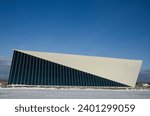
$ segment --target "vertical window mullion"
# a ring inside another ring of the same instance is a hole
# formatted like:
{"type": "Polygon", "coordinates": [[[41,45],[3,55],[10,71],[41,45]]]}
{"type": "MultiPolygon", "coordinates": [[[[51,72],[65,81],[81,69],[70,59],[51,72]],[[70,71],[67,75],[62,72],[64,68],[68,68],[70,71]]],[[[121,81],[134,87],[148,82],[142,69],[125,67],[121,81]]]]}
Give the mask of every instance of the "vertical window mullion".
{"type": "Polygon", "coordinates": [[[58,74],[58,65],[57,63],[55,68],[57,69],[55,69],[56,73],[55,71],[56,75],[56,79],[55,82],[56,80],[55,84],[58,85],[58,79],[59,81],[58,74]]]}
{"type": "Polygon", "coordinates": [[[79,71],[77,70],[76,74],[77,73],[76,79],[77,81],[76,82],[79,87],[80,85],[80,80],[78,79],[80,79],[79,75],[79,71]]]}
{"type": "Polygon", "coordinates": [[[15,60],[14,58],[15,62],[14,64],[14,68],[13,72],[14,70],[12,78],[12,84],[15,84],[16,76],[16,72],[17,68],[18,64],[17,66],[18,60],[18,55],[19,55],[17,51],[15,53],[15,60]]]}
{"type": "Polygon", "coordinates": [[[45,64],[45,77],[46,85],[50,85],[47,83],[49,83],[48,76],[48,61],[46,61],[45,64]]]}
{"type": "Polygon", "coordinates": [[[31,80],[32,85],[35,85],[34,74],[35,68],[34,64],[35,64],[34,58],[35,59],[32,55],[32,59],[31,66],[32,64],[31,76],[32,82],[31,80]]]}
{"type": "Polygon", "coordinates": [[[44,80],[45,82],[44,77],[44,61],[45,60],[41,59],[42,63],[41,64],[42,68],[41,66],[42,69],[40,70],[42,71],[41,73],[41,77],[42,81],[41,79],[42,85],[44,85],[44,80]]]}
{"type": "Polygon", "coordinates": [[[25,66],[24,75],[24,84],[27,84],[27,70],[28,66],[27,68],[28,62],[28,55],[25,54],[26,58],[25,66]]]}
{"type": "Polygon", "coordinates": [[[65,79],[64,76],[64,70],[62,65],[61,67],[61,72],[62,70],[61,75],[62,86],[63,85],[65,85],[64,80],[65,79]]]}
{"type": "Polygon", "coordinates": [[[61,76],[62,78],[61,71],[62,73],[61,65],[58,64],[58,71],[59,75],[58,73],[59,79],[59,85],[62,86],[62,81],[61,76]]]}
{"type": "Polygon", "coordinates": [[[82,85],[82,78],[81,71],[79,71],[79,81],[81,87],[82,85]]]}
{"type": "Polygon", "coordinates": [[[22,58],[23,56],[22,61],[22,68],[20,69],[22,69],[20,73],[21,73],[20,78],[20,82],[21,80],[20,84],[23,84],[23,77],[24,79],[23,75],[25,62],[24,63],[25,59],[25,56],[22,52],[22,58]]]}
{"type": "Polygon", "coordinates": [[[35,56],[34,63],[34,84],[37,85],[37,73],[38,75],[37,66],[37,58],[35,56]]]}
{"type": "Polygon", "coordinates": [[[28,67],[29,65],[28,69],[28,73],[27,71],[28,75],[27,78],[28,82],[27,82],[29,86],[30,84],[30,79],[31,67],[31,63],[30,65],[31,60],[31,56],[29,54],[28,58],[29,57],[28,67]]]}
{"type": "Polygon", "coordinates": [[[20,55],[18,63],[20,64],[18,64],[17,77],[17,82],[15,83],[20,84],[19,79],[20,81],[20,76],[19,78],[20,74],[21,62],[22,57],[22,53],[19,53],[20,55]]]}
{"type": "Polygon", "coordinates": [[[67,67],[64,67],[65,75],[66,80],[65,80],[67,87],[69,85],[68,78],[68,74],[67,67]]]}
{"type": "Polygon", "coordinates": [[[41,76],[40,78],[41,72],[41,61],[42,60],[38,59],[38,85],[41,85],[40,80],[41,82],[41,76]]]}
{"type": "Polygon", "coordinates": [[[51,85],[54,85],[54,73],[53,69],[54,71],[54,66],[52,62],[51,63],[50,67],[51,65],[51,70],[50,68],[51,72],[50,70],[51,74],[51,85]]]}
{"type": "Polygon", "coordinates": [[[40,59],[41,63],[40,66],[41,64],[41,69],[40,72],[41,70],[40,76],[40,78],[41,82],[40,80],[41,85],[45,84],[43,82],[44,78],[43,80],[43,61],[44,60],[40,59]]]}
{"type": "Polygon", "coordinates": [[[46,65],[46,61],[44,59],[43,62],[43,81],[44,83],[42,84],[46,85],[46,72],[45,74],[46,71],[46,67],[45,69],[46,65]]]}
{"type": "Polygon", "coordinates": [[[71,78],[70,82],[71,80],[71,85],[74,85],[74,77],[75,79],[74,74],[74,70],[76,69],[70,68],[71,77],[70,80],[71,78]]]}
{"type": "Polygon", "coordinates": [[[48,66],[47,73],[48,85],[50,85],[50,62],[47,62],[47,68],[48,66]]]}

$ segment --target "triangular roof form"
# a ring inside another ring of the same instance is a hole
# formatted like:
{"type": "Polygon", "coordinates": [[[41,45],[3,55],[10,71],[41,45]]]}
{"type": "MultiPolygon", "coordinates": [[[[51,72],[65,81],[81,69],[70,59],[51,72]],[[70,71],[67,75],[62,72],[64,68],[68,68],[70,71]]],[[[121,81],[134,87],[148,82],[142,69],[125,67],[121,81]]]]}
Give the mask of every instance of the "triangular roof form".
{"type": "Polygon", "coordinates": [[[82,71],[98,76],[114,81],[130,86],[134,87],[137,80],[138,75],[142,64],[142,62],[141,60],[137,60],[119,59],[115,58],[97,57],[90,56],[74,55],[70,54],[54,53],[41,52],[22,50],[15,50],[29,55],[36,57],[49,61],[57,63],[68,67],[76,69],[82,71]]]}

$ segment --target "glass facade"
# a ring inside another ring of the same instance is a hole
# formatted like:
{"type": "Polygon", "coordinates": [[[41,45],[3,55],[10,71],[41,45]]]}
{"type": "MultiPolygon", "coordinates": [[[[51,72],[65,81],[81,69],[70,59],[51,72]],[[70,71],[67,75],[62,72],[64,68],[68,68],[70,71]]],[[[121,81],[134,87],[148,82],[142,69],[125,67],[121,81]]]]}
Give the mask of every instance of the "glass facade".
{"type": "Polygon", "coordinates": [[[52,62],[41,59],[37,57],[32,56],[18,51],[14,51],[11,68],[9,77],[8,84],[13,84],[32,85],[49,85],[68,86],[122,86],[126,86],[126,85],[113,81],[100,77],[94,75],[78,70],[68,67],[52,62]]]}

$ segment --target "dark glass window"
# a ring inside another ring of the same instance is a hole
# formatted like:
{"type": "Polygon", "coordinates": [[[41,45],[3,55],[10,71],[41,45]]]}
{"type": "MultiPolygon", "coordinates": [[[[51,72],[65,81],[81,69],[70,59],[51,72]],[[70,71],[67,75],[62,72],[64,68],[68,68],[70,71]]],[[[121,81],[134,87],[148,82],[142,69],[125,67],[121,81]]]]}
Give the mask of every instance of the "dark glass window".
{"type": "Polygon", "coordinates": [[[35,85],[52,85],[79,86],[127,86],[120,83],[113,81],[100,77],[78,70],[64,66],[59,64],[41,59],[33,56],[16,51],[14,51],[9,77],[8,84],[16,84],[35,85]]]}

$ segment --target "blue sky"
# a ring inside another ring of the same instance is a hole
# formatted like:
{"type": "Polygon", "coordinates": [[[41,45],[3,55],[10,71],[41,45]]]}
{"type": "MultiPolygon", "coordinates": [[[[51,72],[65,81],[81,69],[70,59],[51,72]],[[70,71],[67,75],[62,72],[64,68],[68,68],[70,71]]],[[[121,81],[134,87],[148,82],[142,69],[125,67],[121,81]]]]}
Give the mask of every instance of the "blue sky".
{"type": "Polygon", "coordinates": [[[121,58],[140,59],[144,61],[142,68],[144,70],[150,70],[150,61],[149,63],[150,55],[150,6],[150,0],[0,0],[0,56],[7,57],[11,57],[13,48],[22,49],[42,51],[53,52],[57,52],[77,54],[88,55],[101,56],[121,58]]]}

